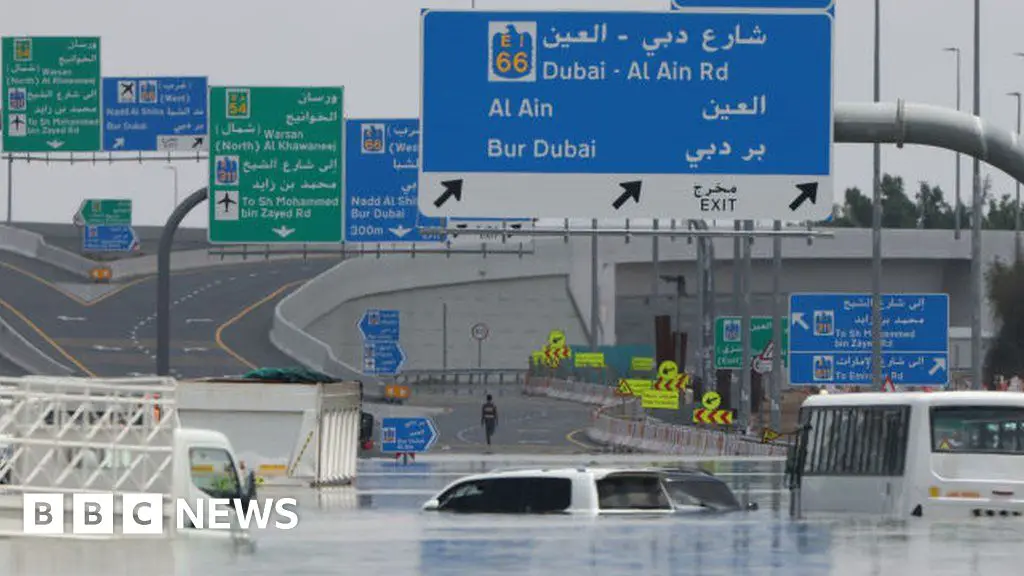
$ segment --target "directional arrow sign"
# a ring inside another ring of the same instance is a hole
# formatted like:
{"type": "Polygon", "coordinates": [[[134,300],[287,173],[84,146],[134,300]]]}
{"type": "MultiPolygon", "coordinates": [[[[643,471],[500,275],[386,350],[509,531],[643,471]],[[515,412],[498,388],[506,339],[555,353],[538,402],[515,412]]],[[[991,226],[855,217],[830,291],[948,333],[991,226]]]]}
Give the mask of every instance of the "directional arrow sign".
{"type": "Polygon", "coordinates": [[[207,133],[207,77],[109,77],[103,79],[104,150],[153,151],[201,150],[207,133]]]}
{"type": "Polygon", "coordinates": [[[2,42],[2,59],[3,129],[2,149],[6,152],[94,152],[100,150],[101,116],[100,37],[3,37],[2,42]]]}
{"type": "Polygon", "coordinates": [[[139,239],[134,230],[131,226],[117,225],[98,225],[96,226],[85,226],[82,236],[84,252],[128,252],[137,250],[139,246],[139,239]]]}
{"type": "Polygon", "coordinates": [[[132,201],[128,199],[90,199],[82,202],[74,217],[74,223],[79,226],[94,225],[117,226],[130,226],[132,221],[132,201]]]}
{"type": "Polygon", "coordinates": [[[543,218],[657,218],[669,213],[684,218],[822,220],[832,207],[833,77],[833,15],[819,2],[800,12],[783,3],[734,2],[694,12],[526,12],[426,10],[422,12],[421,80],[422,142],[419,182],[421,211],[428,216],[502,217],[513,213],[543,218]],[[640,201],[618,201],[620,183],[643,181],[640,201]],[[817,197],[790,209],[800,185],[817,184],[817,197]],[[461,194],[443,183],[459,181],[461,194]],[[603,114],[595,121],[595,110],[629,112],[603,114]]]}
{"type": "Polygon", "coordinates": [[[398,341],[400,337],[400,314],[398,310],[389,310],[367,309],[357,324],[357,326],[364,340],[371,341],[387,340],[394,341],[398,341]]]}
{"type": "Polygon", "coordinates": [[[385,453],[421,453],[426,452],[436,443],[440,435],[432,419],[425,417],[413,417],[409,418],[381,418],[381,451],[385,453]]]}
{"type": "Polygon", "coordinates": [[[404,352],[397,341],[391,340],[382,340],[378,341],[365,341],[363,347],[363,374],[370,375],[385,375],[392,376],[398,374],[405,360],[404,352]]]}
{"type": "MultiPolygon", "coordinates": [[[[790,300],[790,382],[794,385],[870,385],[872,374],[872,296],[867,294],[824,293],[820,294],[792,294],[790,300]]],[[[948,330],[949,320],[948,294],[885,294],[882,298],[882,373],[896,385],[944,386],[948,384],[949,346],[948,330]]]]}
{"type": "Polygon", "coordinates": [[[210,91],[210,207],[209,242],[214,243],[334,243],[342,241],[343,195],[343,90],[339,87],[313,88],[255,87],[213,87],[210,91]]]}

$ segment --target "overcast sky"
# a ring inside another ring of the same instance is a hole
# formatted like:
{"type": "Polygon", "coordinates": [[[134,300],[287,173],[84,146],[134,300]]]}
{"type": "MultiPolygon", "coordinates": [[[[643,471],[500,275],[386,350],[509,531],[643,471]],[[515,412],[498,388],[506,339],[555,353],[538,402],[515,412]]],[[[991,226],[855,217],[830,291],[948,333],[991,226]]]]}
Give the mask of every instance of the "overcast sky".
{"type": "MultiPolygon", "coordinates": [[[[35,0],[5,3],[0,26],[1,35],[101,35],[103,75],[208,75],[211,84],[288,85],[344,85],[346,117],[417,117],[418,113],[419,49],[419,9],[427,7],[470,8],[470,1],[384,0],[176,0],[171,4],[130,0],[35,0]]],[[[887,0],[883,3],[882,58],[882,98],[955,106],[955,55],[941,51],[946,45],[963,48],[963,110],[972,109],[973,3],[969,0],[887,0]]],[[[14,217],[20,221],[69,222],[81,199],[101,197],[133,198],[136,224],[162,224],[173,205],[173,172],[160,163],[100,165],[46,165],[18,163],[14,165],[14,217]]],[[[1012,131],[1015,127],[1017,107],[1007,91],[1024,90],[1024,60],[1011,54],[1024,49],[1019,23],[1024,22],[1024,3],[1020,0],[985,0],[982,4],[982,116],[1012,131]]],[[[836,101],[871,101],[872,97],[873,2],[867,0],[837,0],[836,101]]],[[[916,147],[900,149],[884,147],[882,170],[902,175],[915,190],[919,179],[940,184],[952,199],[954,164],[952,152],[916,147]]],[[[669,0],[476,0],[477,9],[666,9],[669,0]]],[[[836,145],[835,196],[851,185],[871,190],[871,145],[836,145]]],[[[181,196],[205,185],[205,163],[177,162],[181,196]]],[[[1012,179],[993,169],[997,193],[1014,192],[1012,179]]],[[[970,160],[963,158],[962,188],[965,199],[970,199],[970,160]]],[[[206,211],[195,211],[185,225],[205,226],[206,211]]],[[[6,202],[0,202],[0,214],[6,215],[6,202]]]]}

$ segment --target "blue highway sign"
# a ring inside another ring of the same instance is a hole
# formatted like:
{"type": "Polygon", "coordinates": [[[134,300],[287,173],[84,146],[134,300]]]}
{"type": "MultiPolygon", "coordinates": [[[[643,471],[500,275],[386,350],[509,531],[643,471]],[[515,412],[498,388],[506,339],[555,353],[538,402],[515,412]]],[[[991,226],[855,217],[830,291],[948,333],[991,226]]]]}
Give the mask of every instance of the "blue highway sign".
{"type": "Polygon", "coordinates": [[[378,243],[391,242],[441,242],[443,237],[438,235],[424,237],[416,227],[444,227],[440,218],[427,218],[420,215],[417,202],[418,195],[419,119],[361,119],[346,121],[345,241],[378,243]]]}
{"type": "Polygon", "coordinates": [[[676,10],[684,10],[696,8],[733,8],[746,10],[763,9],[811,9],[824,10],[832,7],[834,0],[671,0],[672,8],[676,10]]]}
{"type": "Polygon", "coordinates": [[[364,340],[363,347],[363,375],[381,375],[392,376],[398,374],[405,360],[404,352],[397,340],[382,340],[376,341],[364,340]]]}
{"type": "Polygon", "coordinates": [[[542,12],[424,11],[422,29],[420,210],[430,216],[499,218],[511,214],[558,218],[662,217],[667,213],[693,218],[822,220],[832,207],[833,77],[833,18],[827,11],[771,11],[722,8],[717,12],[542,12]]]}
{"type": "Polygon", "coordinates": [[[139,250],[139,239],[132,227],[128,225],[96,225],[84,227],[82,237],[84,252],[127,252],[139,250]]]}
{"type": "Polygon", "coordinates": [[[112,77],[103,79],[103,151],[204,151],[208,149],[207,94],[207,77],[112,77]]]}
{"type": "Polygon", "coordinates": [[[396,342],[400,337],[400,316],[398,310],[388,310],[368,309],[364,313],[357,325],[364,340],[371,341],[391,340],[396,342]]]}
{"type": "Polygon", "coordinates": [[[381,418],[381,451],[387,453],[420,453],[427,452],[439,438],[439,433],[432,420],[427,417],[410,417],[406,418],[381,418]]]}
{"type": "MultiPolygon", "coordinates": [[[[794,385],[870,385],[872,372],[872,345],[871,294],[824,293],[820,294],[790,294],[790,382],[794,385]]],[[[949,323],[948,294],[887,294],[882,296],[882,374],[891,378],[895,385],[945,386],[948,382],[949,356],[949,323]]]]}

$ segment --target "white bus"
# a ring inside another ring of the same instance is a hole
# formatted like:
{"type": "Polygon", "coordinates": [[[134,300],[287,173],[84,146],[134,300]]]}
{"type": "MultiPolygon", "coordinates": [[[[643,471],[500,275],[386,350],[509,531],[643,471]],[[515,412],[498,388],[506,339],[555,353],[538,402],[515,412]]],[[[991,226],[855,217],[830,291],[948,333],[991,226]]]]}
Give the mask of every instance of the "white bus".
{"type": "Polygon", "coordinates": [[[1007,392],[940,392],[932,393],[860,393],[812,396],[802,404],[796,445],[790,451],[787,466],[794,515],[804,512],[854,512],[908,517],[996,517],[1019,516],[1024,512],[1024,394],[1007,392]]]}

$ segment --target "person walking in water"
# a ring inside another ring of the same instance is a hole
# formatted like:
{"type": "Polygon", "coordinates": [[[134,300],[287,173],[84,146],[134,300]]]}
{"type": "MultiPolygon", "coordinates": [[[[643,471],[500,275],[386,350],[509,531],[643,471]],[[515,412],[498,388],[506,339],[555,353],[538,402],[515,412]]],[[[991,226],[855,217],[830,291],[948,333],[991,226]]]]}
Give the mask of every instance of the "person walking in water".
{"type": "Polygon", "coordinates": [[[493,402],[492,395],[488,394],[485,402],[482,407],[481,423],[485,431],[487,445],[491,445],[491,440],[496,428],[498,418],[498,414],[496,406],[493,402]]]}

